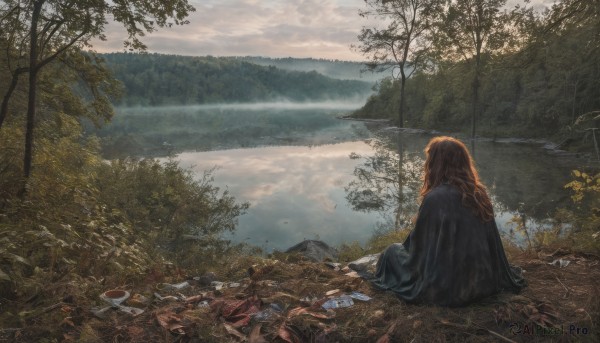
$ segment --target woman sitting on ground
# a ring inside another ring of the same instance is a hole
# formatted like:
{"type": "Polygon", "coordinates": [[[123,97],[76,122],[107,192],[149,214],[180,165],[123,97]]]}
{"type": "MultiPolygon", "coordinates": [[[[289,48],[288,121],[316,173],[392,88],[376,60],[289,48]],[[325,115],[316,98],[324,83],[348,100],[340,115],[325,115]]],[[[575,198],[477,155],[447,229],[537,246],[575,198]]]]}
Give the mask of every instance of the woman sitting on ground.
{"type": "Polygon", "coordinates": [[[373,284],[378,288],[395,292],[397,296],[411,303],[425,303],[446,306],[461,306],[505,290],[517,293],[527,284],[519,271],[510,266],[505,255],[494,217],[491,201],[484,186],[480,181],[467,148],[461,141],[450,137],[436,137],[431,140],[425,149],[426,155],[423,183],[421,191],[422,200],[415,227],[403,244],[396,243],[388,247],[380,256],[373,284]]]}

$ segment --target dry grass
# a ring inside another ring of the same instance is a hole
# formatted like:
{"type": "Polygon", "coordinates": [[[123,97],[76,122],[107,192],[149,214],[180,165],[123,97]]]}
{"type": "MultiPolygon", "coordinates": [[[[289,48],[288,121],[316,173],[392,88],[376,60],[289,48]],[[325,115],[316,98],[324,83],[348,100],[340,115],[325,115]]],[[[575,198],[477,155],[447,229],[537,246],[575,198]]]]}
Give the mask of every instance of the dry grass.
{"type": "MultiPolygon", "coordinates": [[[[513,255],[511,261],[525,269],[529,286],[519,295],[501,294],[464,308],[448,308],[407,304],[389,293],[375,291],[362,279],[349,277],[322,264],[303,261],[297,256],[291,258],[280,254],[277,259],[262,259],[254,257],[240,257],[215,271],[221,281],[238,281],[242,286],[216,291],[196,285],[180,291],[186,296],[203,295],[205,299],[226,300],[232,303],[236,300],[260,299],[260,310],[274,303],[283,308],[284,312],[264,321],[253,320],[237,328],[233,327],[231,319],[222,308],[210,307],[198,308],[198,301],[155,301],[145,309],[144,313],[136,317],[114,310],[109,311],[106,318],[100,319],[89,313],[90,299],[81,299],[39,315],[23,324],[22,328],[14,330],[0,329],[0,341],[29,342],[33,341],[98,342],[305,342],[577,342],[599,342],[600,304],[598,297],[598,281],[600,277],[600,265],[597,257],[559,252],[541,252],[535,255],[513,255]],[[325,298],[325,292],[335,289],[345,292],[358,291],[373,297],[372,301],[364,302],[356,300],[352,307],[325,311],[318,304],[311,306],[300,299],[306,298],[325,298]],[[561,268],[548,264],[559,257],[571,261],[567,267],[561,268]],[[513,332],[518,325],[521,333],[513,332]]],[[[153,288],[147,285],[131,291],[149,295],[153,288]]]]}

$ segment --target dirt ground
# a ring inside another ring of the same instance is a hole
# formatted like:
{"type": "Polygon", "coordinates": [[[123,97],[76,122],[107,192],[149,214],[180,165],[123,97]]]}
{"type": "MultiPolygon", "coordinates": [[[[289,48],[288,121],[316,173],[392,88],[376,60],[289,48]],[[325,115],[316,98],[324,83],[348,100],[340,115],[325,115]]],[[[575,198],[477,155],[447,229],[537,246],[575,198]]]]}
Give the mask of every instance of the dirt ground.
{"type": "MultiPolygon", "coordinates": [[[[501,294],[464,308],[449,308],[406,304],[392,294],[373,290],[367,281],[347,274],[348,270],[335,270],[326,264],[305,261],[301,258],[280,256],[276,259],[240,258],[208,278],[197,280],[188,275],[188,287],[178,290],[155,284],[127,289],[132,295],[124,305],[142,309],[143,313],[135,315],[110,307],[102,313],[93,308],[106,306],[101,299],[88,301],[68,299],[52,307],[45,308],[21,328],[0,328],[0,342],[247,342],[251,343],[272,342],[512,342],[600,342],[600,302],[599,298],[600,262],[597,256],[574,254],[558,250],[528,255],[513,256],[510,262],[523,267],[529,285],[520,295],[501,294]],[[355,298],[351,306],[325,310],[323,305],[328,299],[357,291],[372,298],[366,302],[355,298]],[[220,290],[218,284],[207,285],[214,278],[225,283],[220,290]]],[[[170,282],[182,282],[184,278],[170,282]]]]}

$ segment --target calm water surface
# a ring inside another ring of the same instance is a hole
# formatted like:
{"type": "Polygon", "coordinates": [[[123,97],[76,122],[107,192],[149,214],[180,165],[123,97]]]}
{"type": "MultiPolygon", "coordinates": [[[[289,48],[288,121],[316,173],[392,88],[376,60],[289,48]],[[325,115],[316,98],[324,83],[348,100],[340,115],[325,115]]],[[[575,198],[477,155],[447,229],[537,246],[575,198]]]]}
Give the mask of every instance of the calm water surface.
{"type": "MultiPolygon", "coordinates": [[[[393,223],[393,218],[399,207],[407,223],[418,209],[417,196],[420,185],[419,175],[424,155],[422,151],[431,136],[427,135],[403,134],[400,138],[402,142],[404,175],[403,200],[401,205],[396,199],[398,187],[394,181],[375,186],[359,184],[356,170],[377,175],[372,177],[393,180],[396,175],[373,170],[373,165],[387,163],[375,157],[381,149],[374,146],[374,142],[381,143],[380,138],[309,147],[300,146],[263,147],[202,152],[185,152],[177,155],[181,165],[200,173],[214,166],[220,167],[215,173],[215,185],[228,188],[237,199],[250,202],[251,206],[247,214],[240,217],[237,232],[231,237],[234,242],[246,242],[263,247],[268,251],[272,249],[284,249],[304,239],[320,239],[332,245],[355,241],[364,243],[373,235],[378,223],[393,223]],[[392,199],[390,206],[380,206],[370,197],[358,203],[349,201],[346,196],[353,187],[359,191],[380,189],[380,194],[392,199]]],[[[569,180],[570,166],[558,164],[555,159],[536,146],[483,143],[477,143],[475,157],[482,178],[492,194],[498,227],[507,234],[515,227],[514,217],[526,216],[529,226],[544,226],[544,221],[558,207],[568,205],[568,193],[562,188],[569,180]]],[[[397,147],[391,147],[388,161],[393,168],[398,164],[397,147]]]]}
{"type": "Polygon", "coordinates": [[[351,152],[369,154],[371,150],[369,145],[361,141],[308,147],[303,146],[268,147],[204,152],[187,152],[180,154],[178,158],[182,166],[190,167],[199,173],[213,166],[220,166],[215,173],[215,184],[227,188],[238,200],[251,202],[249,212],[240,218],[237,231],[233,237],[233,241],[243,241],[260,246],[268,250],[275,248],[281,250],[305,239],[320,239],[332,245],[357,240],[364,243],[372,234],[372,229],[379,217],[379,213],[364,213],[353,211],[346,200],[344,188],[353,178],[352,172],[357,162],[348,157],[351,152]]]}
{"type": "MultiPolygon", "coordinates": [[[[241,106],[225,108],[182,107],[145,110],[130,109],[123,112],[117,121],[99,135],[116,144],[121,140],[137,142],[146,149],[140,153],[158,156],[166,150],[177,151],[176,158],[183,167],[190,168],[200,176],[205,170],[218,167],[214,173],[215,185],[228,190],[240,201],[248,201],[251,205],[247,213],[239,218],[238,229],[230,238],[234,242],[244,242],[263,247],[267,252],[274,249],[283,250],[304,239],[320,239],[332,245],[355,241],[365,244],[378,227],[392,226],[399,211],[403,225],[408,225],[418,207],[416,196],[420,183],[419,178],[424,155],[423,150],[432,135],[402,133],[381,127],[368,127],[363,123],[334,118],[348,109],[329,106],[259,107],[245,107],[241,106]],[[148,154],[147,146],[153,146],[153,151],[148,154]]],[[[569,196],[564,187],[577,163],[559,159],[535,145],[476,142],[474,155],[480,175],[492,195],[499,227],[507,235],[515,225],[512,221],[515,217],[526,218],[529,226],[543,226],[557,208],[569,205],[569,196]]]]}

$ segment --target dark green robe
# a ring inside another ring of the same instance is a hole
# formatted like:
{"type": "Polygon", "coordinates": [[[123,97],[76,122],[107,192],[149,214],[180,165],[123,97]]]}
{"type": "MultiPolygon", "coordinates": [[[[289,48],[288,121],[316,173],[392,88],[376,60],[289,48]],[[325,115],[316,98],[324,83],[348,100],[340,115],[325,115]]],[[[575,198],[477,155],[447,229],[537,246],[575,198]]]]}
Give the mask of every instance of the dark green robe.
{"type": "Polygon", "coordinates": [[[425,196],[421,205],[415,227],[403,244],[396,243],[388,247],[382,254],[378,262],[375,277],[372,281],[377,288],[393,291],[397,296],[411,303],[425,303],[446,306],[462,306],[502,291],[518,292],[527,285],[519,270],[509,265],[502,244],[495,221],[482,222],[471,210],[462,204],[460,191],[456,187],[445,184],[434,189],[425,196]]]}

